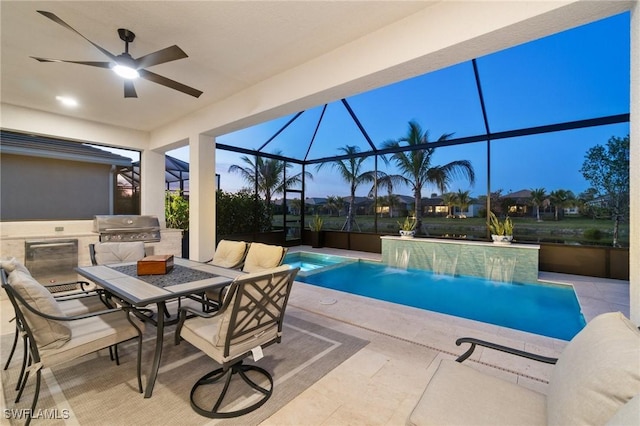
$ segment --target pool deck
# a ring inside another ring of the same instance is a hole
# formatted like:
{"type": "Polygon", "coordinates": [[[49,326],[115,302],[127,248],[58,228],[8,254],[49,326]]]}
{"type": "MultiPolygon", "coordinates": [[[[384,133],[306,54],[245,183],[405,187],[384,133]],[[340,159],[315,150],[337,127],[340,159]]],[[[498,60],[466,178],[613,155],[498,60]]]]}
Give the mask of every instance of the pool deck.
{"type": "MultiPolygon", "coordinates": [[[[432,371],[442,358],[453,358],[467,350],[454,344],[458,337],[470,336],[549,356],[557,356],[566,345],[565,341],[447,315],[295,282],[286,314],[368,340],[369,344],[304,391],[260,425],[401,425],[402,426],[422,393],[432,371]]],[[[540,273],[540,280],[569,283],[575,287],[585,318],[589,320],[599,313],[620,311],[629,316],[629,282],[551,273],[540,273]]],[[[545,394],[553,366],[479,348],[465,364],[482,371],[545,394]]],[[[313,249],[309,246],[291,247],[290,252],[302,251],[317,252],[381,261],[381,254],[329,249],[313,249]]],[[[3,334],[13,334],[12,311],[8,299],[0,297],[0,329],[3,334]]],[[[203,419],[202,425],[217,423],[203,419]]],[[[186,406],[171,409],[190,409],[186,406]]]]}
{"type": "MultiPolygon", "coordinates": [[[[457,338],[467,336],[474,337],[556,358],[566,346],[566,341],[373,299],[297,282],[290,297],[288,312],[299,317],[369,340],[370,344],[304,392],[261,425],[302,424],[314,425],[373,424],[394,425],[403,424],[422,393],[432,371],[442,358],[454,358],[467,349],[454,345],[457,338]]],[[[617,311],[629,315],[629,282],[551,273],[540,273],[541,280],[574,285],[587,322],[599,313],[617,311]]],[[[477,369],[545,394],[553,366],[486,349],[478,348],[466,363],[477,369]]],[[[302,251],[316,252],[381,261],[381,254],[301,246],[292,248],[291,252],[302,251]]]]}

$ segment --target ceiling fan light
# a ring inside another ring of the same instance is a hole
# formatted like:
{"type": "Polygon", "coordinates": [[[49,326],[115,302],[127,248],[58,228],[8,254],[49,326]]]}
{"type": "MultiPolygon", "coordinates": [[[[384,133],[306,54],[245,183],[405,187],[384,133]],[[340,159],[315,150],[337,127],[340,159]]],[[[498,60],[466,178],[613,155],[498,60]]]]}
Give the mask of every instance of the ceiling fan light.
{"type": "Polygon", "coordinates": [[[123,78],[128,79],[135,79],[139,77],[139,74],[137,70],[133,68],[126,66],[118,64],[116,64],[116,65],[112,67],[113,71],[118,75],[123,78]]]}

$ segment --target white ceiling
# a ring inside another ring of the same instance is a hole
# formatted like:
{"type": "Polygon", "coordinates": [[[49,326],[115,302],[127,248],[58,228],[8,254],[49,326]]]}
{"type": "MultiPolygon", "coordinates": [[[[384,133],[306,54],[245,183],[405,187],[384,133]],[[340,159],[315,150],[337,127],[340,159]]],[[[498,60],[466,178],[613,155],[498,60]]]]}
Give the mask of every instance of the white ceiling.
{"type": "Polygon", "coordinates": [[[3,1],[1,5],[1,85],[0,100],[5,103],[143,131],[150,131],[248,88],[264,80],[328,52],[436,3],[424,1],[278,1],[198,1],[130,1],[126,2],[98,1],[3,1]],[[188,58],[150,67],[150,71],[203,91],[199,99],[139,78],[135,84],[139,98],[124,99],[122,80],[109,70],[67,63],[40,63],[29,56],[84,61],[107,61],[106,57],[83,38],[39,14],[37,9],[52,12],[87,38],[116,55],[124,52],[124,45],[117,33],[117,28],[126,28],[136,33],[136,39],[129,47],[129,53],[136,58],[175,44],[189,54],[188,58]],[[58,94],[78,98],[80,106],[73,110],[65,109],[54,99],[58,94]]]}

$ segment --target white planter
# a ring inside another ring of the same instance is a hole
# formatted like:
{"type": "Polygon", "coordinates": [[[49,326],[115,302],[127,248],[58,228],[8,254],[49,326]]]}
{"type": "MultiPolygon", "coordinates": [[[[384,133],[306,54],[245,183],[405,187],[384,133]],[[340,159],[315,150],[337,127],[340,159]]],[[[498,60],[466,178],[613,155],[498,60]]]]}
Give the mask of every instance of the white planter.
{"type": "Polygon", "coordinates": [[[512,235],[498,235],[492,234],[491,236],[494,244],[511,244],[513,237],[512,235]]]}
{"type": "Polygon", "coordinates": [[[413,238],[415,234],[415,230],[408,231],[404,230],[401,230],[399,231],[401,238],[413,238]]]}

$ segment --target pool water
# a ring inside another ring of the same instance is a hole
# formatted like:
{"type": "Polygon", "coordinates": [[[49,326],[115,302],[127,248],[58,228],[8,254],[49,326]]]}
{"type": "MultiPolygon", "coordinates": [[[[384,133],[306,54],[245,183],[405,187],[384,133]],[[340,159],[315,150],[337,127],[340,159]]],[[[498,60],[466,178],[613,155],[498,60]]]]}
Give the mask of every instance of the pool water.
{"type": "Polygon", "coordinates": [[[293,252],[286,255],[283,263],[290,265],[292,267],[299,267],[300,269],[297,277],[303,277],[307,276],[351,263],[357,262],[359,259],[347,258],[342,256],[326,255],[316,253],[302,252],[293,252]]]}
{"type": "Polygon", "coordinates": [[[400,304],[475,320],[570,341],[586,324],[573,288],[567,285],[506,283],[491,281],[474,277],[453,277],[434,274],[430,271],[392,268],[375,262],[359,261],[341,263],[338,256],[332,256],[331,263],[314,262],[310,274],[298,275],[297,280],[314,285],[400,304]]]}

